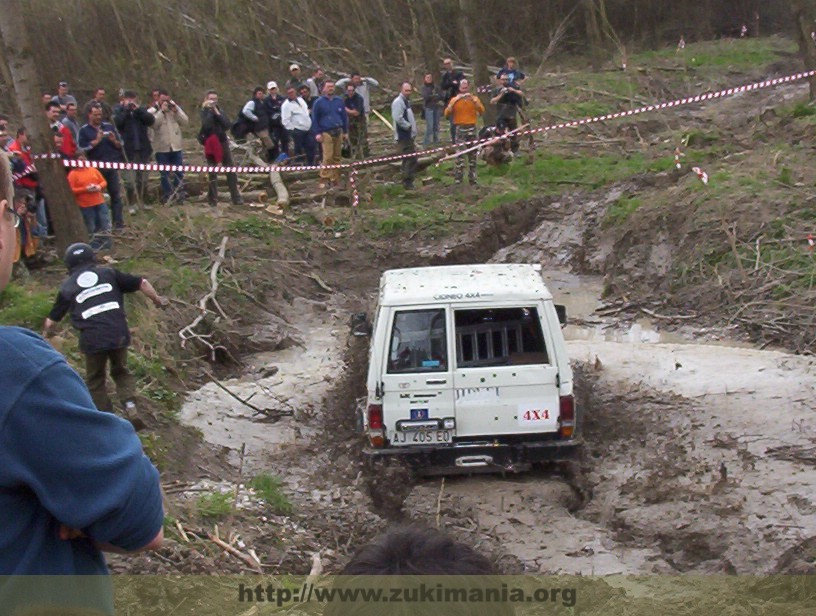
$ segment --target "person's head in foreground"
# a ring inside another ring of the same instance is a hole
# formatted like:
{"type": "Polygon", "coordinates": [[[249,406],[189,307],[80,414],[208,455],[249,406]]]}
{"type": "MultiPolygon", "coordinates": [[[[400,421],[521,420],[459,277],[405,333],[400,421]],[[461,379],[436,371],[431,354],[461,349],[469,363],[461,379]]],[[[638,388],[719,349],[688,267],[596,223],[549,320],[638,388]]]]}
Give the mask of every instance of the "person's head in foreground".
{"type": "Polygon", "coordinates": [[[329,602],[324,612],[324,616],[362,616],[375,615],[426,616],[442,614],[453,616],[511,616],[515,613],[511,604],[500,599],[501,580],[497,576],[499,572],[491,561],[468,545],[457,541],[436,529],[413,526],[392,528],[359,549],[341,571],[334,588],[361,589],[380,594],[379,599],[371,601],[329,602]],[[478,601],[475,594],[485,594],[488,587],[495,588],[497,600],[478,601]]]}

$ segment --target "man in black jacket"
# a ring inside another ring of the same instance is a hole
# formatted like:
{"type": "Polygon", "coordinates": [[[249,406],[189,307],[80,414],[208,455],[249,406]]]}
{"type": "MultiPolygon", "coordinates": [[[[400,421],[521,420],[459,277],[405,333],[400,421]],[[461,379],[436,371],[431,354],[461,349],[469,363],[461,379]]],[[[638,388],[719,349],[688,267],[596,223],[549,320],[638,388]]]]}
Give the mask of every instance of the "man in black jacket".
{"type": "Polygon", "coordinates": [[[289,152],[288,141],[289,143],[289,134],[282,122],[281,106],[286,99],[279,94],[276,82],[272,81],[267,83],[268,94],[263,101],[266,108],[269,119],[269,133],[274,145],[273,150],[270,154],[270,162],[273,162],[282,153],[288,156],[289,152]]]}
{"type": "MultiPolygon", "coordinates": [[[[128,90],[123,93],[122,101],[114,107],[113,112],[114,123],[122,138],[126,162],[140,164],[150,163],[152,149],[147,129],[154,124],[155,118],[144,106],[140,106],[136,92],[128,90]]],[[[123,177],[129,205],[133,214],[136,203],[144,207],[147,183],[147,170],[128,170],[123,173],[123,177]]]]}
{"type": "MultiPolygon", "coordinates": [[[[199,139],[204,147],[206,160],[209,166],[214,168],[221,166],[230,167],[234,166],[229,145],[227,133],[231,123],[224,111],[218,106],[218,93],[214,90],[209,90],[201,106],[201,128],[199,134],[199,139]]],[[[242,205],[243,201],[238,188],[237,174],[233,172],[226,173],[228,187],[233,205],[242,205]]],[[[208,201],[211,206],[216,206],[218,202],[218,180],[217,171],[209,171],[208,196],[208,201]]]]}
{"type": "MultiPolygon", "coordinates": [[[[459,84],[465,77],[462,71],[454,68],[453,61],[450,57],[443,60],[444,69],[442,72],[440,88],[444,96],[444,102],[443,109],[447,107],[451,99],[459,94],[459,84]]],[[[456,136],[455,126],[451,118],[450,125],[451,142],[455,144],[455,134],[456,136]]]]}
{"type": "Polygon", "coordinates": [[[113,408],[106,389],[106,368],[109,361],[111,365],[110,371],[126,415],[131,416],[135,413],[135,380],[127,368],[127,350],[130,343],[130,333],[124,308],[124,294],[140,291],[159,307],[167,306],[168,300],[158,294],[147,279],[127,274],[111,268],[96,265],[94,251],[88,244],[76,243],[67,248],[64,260],[70,274],[61,286],[53,307],[45,321],[43,335],[47,336],[58,322],[69,312],[74,326],[79,332],[79,346],[86,359],[86,383],[98,410],[112,412],[113,408]]]}

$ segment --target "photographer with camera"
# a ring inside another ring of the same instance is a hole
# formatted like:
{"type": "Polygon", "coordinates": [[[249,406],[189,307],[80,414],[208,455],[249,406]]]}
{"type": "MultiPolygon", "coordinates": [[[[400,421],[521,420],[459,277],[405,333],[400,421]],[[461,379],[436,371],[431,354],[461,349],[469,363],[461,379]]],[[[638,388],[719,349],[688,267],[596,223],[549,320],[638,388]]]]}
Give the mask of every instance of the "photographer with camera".
{"type": "MultiPolygon", "coordinates": [[[[126,90],[120,103],[113,108],[113,119],[123,141],[126,160],[131,163],[149,163],[152,150],[148,132],[148,128],[154,125],[155,119],[144,106],[140,106],[136,91],[126,90]]],[[[147,172],[143,170],[126,170],[123,175],[128,202],[133,214],[136,203],[144,207],[147,184],[147,172]]]]}
{"type": "MultiPolygon", "coordinates": [[[[188,117],[181,107],[172,99],[166,90],[159,90],[158,102],[149,108],[149,112],[154,116],[155,120],[153,127],[153,149],[155,153],[156,162],[161,165],[183,165],[183,144],[181,126],[187,126],[189,122],[188,117]]],[[[172,172],[172,182],[169,171],[161,171],[161,179],[162,199],[164,203],[175,202],[182,203],[186,197],[183,187],[183,171],[172,172]]]]}
{"type": "MultiPolygon", "coordinates": [[[[79,149],[85,152],[89,161],[120,163],[123,162],[122,147],[114,126],[102,120],[103,110],[101,105],[93,105],[88,116],[88,123],[80,129],[79,138],[79,149]]],[[[111,199],[111,209],[114,228],[119,230],[124,228],[123,207],[120,184],[119,173],[117,169],[99,169],[107,184],[107,189],[111,199]]]]}
{"type": "MultiPolygon", "coordinates": [[[[517,84],[512,83],[510,77],[506,72],[499,77],[499,84],[492,92],[493,96],[490,100],[491,104],[497,105],[497,116],[496,127],[502,132],[514,131],[518,128],[517,115],[524,99],[524,94],[517,84]]],[[[518,138],[515,133],[510,136],[511,151],[514,155],[518,152],[519,146],[518,138]]]]}
{"type": "MultiPolygon", "coordinates": [[[[218,93],[214,90],[209,90],[201,106],[200,114],[201,126],[198,139],[204,147],[205,156],[209,166],[215,168],[221,166],[233,167],[234,163],[231,154],[227,133],[231,124],[230,120],[218,104],[218,93]]],[[[229,171],[226,175],[231,199],[233,205],[242,205],[243,201],[238,188],[237,174],[229,171]]],[[[209,171],[208,198],[209,205],[215,207],[218,202],[218,178],[216,170],[209,171]]]]}
{"type": "MultiPolygon", "coordinates": [[[[476,138],[476,124],[479,116],[483,115],[485,111],[484,105],[478,97],[470,93],[468,79],[462,79],[459,84],[459,93],[451,99],[444,112],[445,117],[449,117],[455,129],[455,143],[462,146],[476,138]]],[[[469,181],[471,185],[477,185],[477,162],[475,150],[467,153],[469,181]]],[[[454,176],[456,185],[462,184],[464,169],[464,154],[456,157],[454,176]]]]}

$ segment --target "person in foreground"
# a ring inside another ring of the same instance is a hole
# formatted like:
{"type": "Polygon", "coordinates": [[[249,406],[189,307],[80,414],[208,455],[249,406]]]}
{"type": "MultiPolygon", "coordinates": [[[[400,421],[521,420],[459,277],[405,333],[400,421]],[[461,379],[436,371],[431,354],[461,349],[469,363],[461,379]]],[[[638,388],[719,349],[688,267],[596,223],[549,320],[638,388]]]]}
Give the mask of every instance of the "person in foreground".
{"type": "MultiPolygon", "coordinates": [[[[82,379],[50,345],[34,332],[17,327],[0,326],[0,513],[0,576],[14,576],[0,579],[0,605],[14,613],[13,605],[47,606],[56,601],[64,607],[104,606],[104,611],[112,611],[112,597],[82,597],[81,583],[65,584],[63,589],[73,590],[72,596],[56,595],[54,577],[36,588],[54,591],[33,594],[30,590],[38,579],[18,576],[107,574],[107,566],[102,551],[129,553],[159,548],[163,539],[163,506],[158,472],[143,452],[141,444],[130,423],[114,415],[97,410],[82,379]]],[[[4,290],[10,278],[15,240],[16,213],[9,208],[10,173],[6,158],[0,156],[0,293],[4,290]]]]}
{"type": "Polygon", "coordinates": [[[361,548],[343,568],[336,579],[335,586],[339,588],[383,589],[385,595],[391,597],[392,591],[404,591],[398,602],[366,601],[328,602],[323,616],[366,616],[370,615],[428,616],[442,614],[453,616],[511,616],[516,613],[511,603],[503,602],[482,602],[423,600],[419,589],[423,585],[437,592],[440,587],[450,585],[451,590],[481,588],[497,585],[499,571],[489,559],[468,546],[435,529],[416,526],[398,526],[387,531],[361,548]]]}

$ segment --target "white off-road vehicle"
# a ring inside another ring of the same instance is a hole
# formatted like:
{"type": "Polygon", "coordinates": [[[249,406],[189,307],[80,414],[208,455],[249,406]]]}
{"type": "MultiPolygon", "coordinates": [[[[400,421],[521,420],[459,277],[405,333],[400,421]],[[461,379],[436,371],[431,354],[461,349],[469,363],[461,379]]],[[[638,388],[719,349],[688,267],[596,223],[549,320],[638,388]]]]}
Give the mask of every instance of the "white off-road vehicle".
{"type": "Polygon", "coordinates": [[[561,329],[567,317],[563,307],[555,305],[537,266],[524,264],[493,264],[412,268],[386,271],[382,276],[371,340],[367,381],[367,404],[361,409],[363,429],[370,443],[365,452],[375,459],[385,456],[401,456],[423,473],[527,470],[534,461],[569,459],[579,443],[572,374],[561,329]]]}

